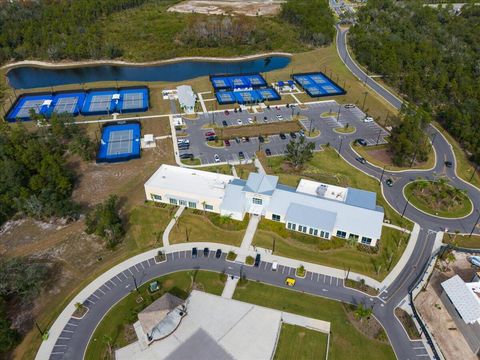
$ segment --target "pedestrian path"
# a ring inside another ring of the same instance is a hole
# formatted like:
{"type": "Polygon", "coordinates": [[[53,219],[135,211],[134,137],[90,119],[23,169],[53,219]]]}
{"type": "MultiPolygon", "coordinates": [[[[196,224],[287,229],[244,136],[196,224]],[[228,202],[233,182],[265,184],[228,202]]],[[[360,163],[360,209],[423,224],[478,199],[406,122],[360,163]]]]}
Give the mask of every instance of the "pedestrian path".
{"type": "Polygon", "coordinates": [[[164,247],[168,247],[170,245],[169,242],[169,235],[185,208],[185,206],[180,206],[171,220],[167,226],[164,232],[162,237],[163,245],[164,247]]]}
{"type": "Polygon", "coordinates": [[[228,276],[225,285],[224,289],[221,296],[224,298],[230,299],[232,298],[236,288],[239,278],[230,276],[228,276]]]}
{"type": "Polygon", "coordinates": [[[237,261],[242,262],[244,262],[246,258],[250,248],[252,242],[258,225],[260,220],[260,216],[250,215],[250,219],[241,245],[239,251],[240,249],[237,259],[237,261]]]}
{"type": "Polygon", "coordinates": [[[258,173],[261,174],[265,175],[266,173],[266,172],[263,167],[261,163],[258,159],[259,158],[255,158],[254,163],[254,164],[256,168],[258,173]]]}

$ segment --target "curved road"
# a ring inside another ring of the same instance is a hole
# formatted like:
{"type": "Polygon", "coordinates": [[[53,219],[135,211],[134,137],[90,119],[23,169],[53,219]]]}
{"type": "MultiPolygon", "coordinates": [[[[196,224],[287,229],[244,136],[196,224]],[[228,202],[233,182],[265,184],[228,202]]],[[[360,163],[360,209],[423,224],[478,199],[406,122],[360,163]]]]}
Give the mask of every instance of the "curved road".
{"type": "MultiPolygon", "coordinates": [[[[344,287],[343,280],[320,274],[308,272],[305,279],[297,279],[296,290],[348,303],[365,303],[373,307],[374,314],[384,327],[398,359],[417,359],[428,355],[422,341],[411,341],[400,323],[394,315],[394,309],[407,296],[410,289],[421,275],[431,255],[437,231],[442,231],[446,228],[463,232],[470,232],[476,222],[478,215],[476,208],[480,201],[480,193],[478,189],[458,179],[455,173],[455,158],[451,147],[446,140],[434,127],[430,127],[429,132],[437,157],[434,169],[423,171],[385,172],[383,179],[390,177],[396,179],[392,188],[382,186],[385,198],[400,214],[405,208],[405,216],[416,221],[420,225],[421,230],[412,255],[399,275],[378,297],[372,297],[360,292],[344,287]],[[402,190],[404,185],[420,176],[430,178],[434,176],[443,175],[449,178],[452,184],[467,191],[475,206],[475,212],[461,220],[447,220],[428,215],[410,206],[405,207],[406,200],[403,196],[402,190]],[[445,168],[443,164],[446,158],[454,163],[453,168],[445,168]]],[[[224,271],[228,274],[238,276],[242,273],[249,279],[256,280],[269,284],[284,287],[283,281],[287,274],[293,273],[294,269],[281,266],[277,272],[271,272],[271,264],[262,262],[259,268],[248,267],[238,263],[226,262],[225,255],[220,259],[215,259],[212,252],[208,258],[200,257],[193,260],[188,251],[167,254],[167,262],[158,264],[151,258],[135,265],[113,277],[93,292],[86,301],[89,310],[82,320],[71,318],[58,338],[49,359],[82,359],[89,341],[97,325],[112,306],[133,290],[133,276],[139,285],[159,276],[177,271],[193,269],[201,269],[219,272],[224,271]]],[[[338,28],[337,37],[338,53],[350,70],[395,108],[401,108],[402,101],[378,84],[360,69],[350,57],[346,47],[346,30],[338,28]]],[[[345,147],[341,154],[349,163],[364,172],[378,179],[382,178],[382,169],[369,164],[362,165],[355,160],[356,154],[351,147],[345,147]]],[[[353,141],[352,135],[344,137],[353,141]]]]}

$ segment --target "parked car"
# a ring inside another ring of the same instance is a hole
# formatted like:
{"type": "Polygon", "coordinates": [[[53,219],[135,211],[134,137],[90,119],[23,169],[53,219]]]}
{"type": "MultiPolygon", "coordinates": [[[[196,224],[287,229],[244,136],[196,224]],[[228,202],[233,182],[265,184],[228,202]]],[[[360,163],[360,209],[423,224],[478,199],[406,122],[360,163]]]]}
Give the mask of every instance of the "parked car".
{"type": "Polygon", "coordinates": [[[178,149],[181,150],[188,150],[189,148],[189,144],[180,144],[179,146],[178,144],[178,149]]]}
{"type": "Polygon", "coordinates": [[[215,163],[216,163],[220,162],[220,158],[218,154],[214,154],[214,159],[215,163]]]}
{"type": "Polygon", "coordinates": [[[296,283],[296,279],[288,277],[285,280],[285,285],[292,287],[294,287],[295,283],[296,283]]]}
{"type": "Polygon", "coordinates": [[[185,153],[180,155],[180,159],[192,159],[194,158],[194,154],[190,153],[185,153]]]}
{"type": "Polygon", "coordinates": [[[447,168],[452,168],[453,165],[451,161],[445,161],[445,163],[444,163],[447,168]]]}
{"type": "Polygon", "coordinates": [[[295,139],[297,136],[294,132],[290,132],[290,134],[291,138],[295,139]]]}
{"type": "Polygon", "coordinates": [[[204,257],[208,257],[209,255],[209,248],[207,247],[205,247],[203,251],[203,253],[204,257]]]}
{"type": "Polygon", "coordinates": [[[283,116],[279,114],[276,115],[277,120],[282,121],[283,121],[283,116]]]}
{"type": "Polygon", "coordinates": [[[215,254],[215,258],[219,259],[220,258],[222,254],[222,250],[221,249],[217,249],[215,254]]]}
{"type": "Polygon", "coordinates": [[[237,110],[241,113],[243,111],[241,107],[237,110]]]}
{"type": "Polygon", "coordinates": [[[366,160],[362,157],[356,157],[356,160],[361,163],[364,164],[366,164],[366,160]]]}
{"type": "Polygon", "coordinates": [[[177,144],[188,144],[191,142],[187,139],[183,138],[178,138],[177,140],[177,144]]]}
{"type": "Polygon", "coordinates": [[[239,159],[243,160],[244,158],[245,160],[245,156],[243,152],[244,151],[241,151],[237,154],[239,155],[239,159]]]}
{"type": "Polygon", "coordinates": [[[254,266],[257,267],[259,267],[260,263],[261,255],[259,254],[257,254],[255,258],[254,266]]]}
{"type": "Polygon", "coordinates": [[[273,271],[277,271],[278,267],[278,263],[277,261],[273,261],[272,263],[272,267],[271,270],[273,271]]]}
{"type": "Polygon", "coordinates": [[[355,142],[360,145],[363,146],[367,146],[367,142],[364,139],[360,138],[358,139],[356,139],[355,142]]]}
{"type": "Polygon", "coordinates": [[[238,112],[237,108],[234,108],[234,113],[237,113],[238,112]]]}
{"type": "Polygon", "coordinates": [[[231,145],[229,140],[225,140],[225,142],[224,140],[225,146],[230,146],[231,145]]]}
{"type": "Polygon", "coordinates": [[[235,140],[238,145],[241,141],[239,137],[235,137],[235,140]]]}
{"type": "Polygon", "coordinates": [[[264,143],[265,141],[265,140],[263,136],[259,136],[258,138],[260,143],[264,143]]]}
{"type": "Polygon", "coordinates": [[[363,120],[364,123],[367,123],[374,122],[374,119],[372,117],[368,116],[366,116],[363,120]]]}
{"type": "Polygon", "coordinates": [[[388,187],[392,187],[393,185],[393,180],[391,178],[387,178],[385,182],[388,187]]]}
{"type": "Polygon", "coordinates": [[[211,131],[209,131],[205,133],[206,138],[207,137],[211,136],[215,136],[216,135],[215,132],[211,131]]]}
{"type": "Polygon", "coordinates": [[[268,120],[267,116],[264,116],[263,120],[264,122],[268,122],[268,120]]]}
{"type": "Polygon", "coordinates": [[[286,135],[284,133],[280,133],[279,136],[282,140],[285,140],[286,139],[286,135]]]}
{"type": "Polygon", "coordinates": [[[248,123],[251,124],[253,124],[253,118],[249,117],[248,119],[248,123]]]}
{"type": "Polygon", "coordinates": [[[247,136],[246,138],[245,136],[245,141],[248,142],[250,142],[250,138],[247,136]]]}
{"type": "Polygon", "coordinates": [[[353,104],[346,104],[343,106],[347,109],[355,108],[357,106],[353,104]]]}
{"type": "Polygon", "coordinates": [[[267,156],[271,156],[271,154],[272,154],[270,149],[268,148],[264,150],[266,151],[265,152],[267,156]]]}
{"type": "Polygon", "coordinates": [[[215,136],[208,136],[207,138],[206,136],[206,141],[213,141],[217,140],[217,137],[215,136]]]}
{"type": "Polygon", "coordinates": [[[196,247],[195,247],[193,248],[192,249],[192,258],[197,258],[197,255],[198,251],[196,247]]]}
{"type": "Polygon", "coordinates": [[[240,119],[238,119],[237,122],[238,125],[243,125],[243,121],[240,119]]]}
{"type": "Polygon", "coordinates": [[[303,130],[300,130],[299,132],[299,136],[302,137],[306,136],[305,135],[303,130]]]}
{"type": "Polygon", "coordinates": [[[228,124],[226,120],[223,120],[222,123],[223,126],[226,127],[228,126],[228,124]]]}

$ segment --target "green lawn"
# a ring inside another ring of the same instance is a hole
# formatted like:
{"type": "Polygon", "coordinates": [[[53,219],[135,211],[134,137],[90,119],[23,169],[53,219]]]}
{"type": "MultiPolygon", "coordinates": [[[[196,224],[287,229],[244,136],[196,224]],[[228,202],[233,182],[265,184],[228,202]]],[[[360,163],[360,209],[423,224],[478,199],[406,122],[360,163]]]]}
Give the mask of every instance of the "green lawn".
{"type": "Polygon", "coordinates": [[[432,215],[448,218],[460,218],[466,216],[472,212],[473,205],[468,196],[460,192],[456,193],[453,187],[445,183],[427,181],[423,180],[419,180],[406,185],[404,189],[404,193],[412,205],[421,210],[432,215]]]}
{"type": "Polygon", "coordinates": [[[377,204],[383,207],[385,211],[385,218],[390,220],[394,224],[410,229],[414,226],[412,223],[393,210],[387,203],[382,196],[379,182],[375,179],[358,170],[343,160],[333,148],[325,148],[325,150],[320,152],[315,152],[313,158],[306,164],[302,170],[298,171],[291,170],[284,168],[284,157],[259,157],[268,173],[278,175],[281,183],[291,186],[296,187],[301,178],[305,178],[313,180],[345,187],[352,187],[372,191],[377,193],[377,204]]]}
{"type": "Polygon", "coordinates": [[[344,240],[335,237],[330,240],[325,240],[286,229],[284,224],[262,218],[253,241],[253,245],[264,248],[272,249],[275,240],[275,249],[274,254],[307,262],[315,263],[340,269],[346,269],[369,276],[378,280],[383,280],[396,264],[402,255],[408,241],[408,234],[403,234],[399,231],[391,228],[383,227],[379,248],[377,253],[360,250],[356,245],[350,245],[344,240]]]}
{"type": "Polygon", "coordinates": [[[169,238],[171,244],[187,242],[207,242],[220,243],[237,246],[240,246],[242,240],[248,223],[248,216],[246,216],[243,222],[209,214],[204,216],[200,210],[195,212],[189,211],[184,212],[180,217],[178,223],[171,231],[169,238]]]}
{"type": "MultiPolygon", "coordinates": [[[[459,235],[455,234],[445,233],[443,238],[443,242],[451,244],[456,246],[476,249],[480,249],[480,236],[475,234],[470,237],[469,235],[459,235]]],[[[452,232],[453,229],[448,230],[452,232]]]]}
{"type": "Polygon", "coordinates": [[[348,134],[352,133],[356,131],[356,128],[352,126],[348,126],[350,127],[338,127],[333,129],[335,132],[344,134],[348,134]]]}
{"type": "Polygon", "coordinates": [[[211,172],[228,175],[233,175],[232,173],[231,166],[229,165],[215,165],[211,166],[208,166],[199,168],[199,170],[211,172]]]}
{"type": "Polygon", "coordinates": [[[217,273],[202,271],[189,271],[187,272],[179,272],[164,276],[157,279],[161,284],[161,289],[151,295],[147,290],[149,281],[144,285],[139,288],[140,293],[133,291],[113,307],[109,311],[102,320],[96,329],[88,346],[85,359],[114,359],[109,355],[108,348],[108,342],[112,348],[125,346],[137,339],[129,326],[138,320],[137,314],[166,292],[169,292],[186,300],[194,282],[197,289],[200,288],[207,292],[217,295],[221,295],[224,285],[217,273]],[[143,301],[137,303],[140,294],[143,301]]]}
{"type": "Polygon", "coordinates": [[[286,324],[284,323],[282,326],[274,358],[276,360],[286,360],[295,359],[300,360],[321,359],[325,359],[327,348],[328,335],[317,331],[308,329],[303,327],[286,324]]]}
{"type": "MultiPolygon", "coordinates": [[[[343,305],[338,302],[285,289],[265,285],[260,283],[252,282],[248,282],[246,286],[237,288],[234,294],[234,299],[318,319],[331,322],[331,343],[330,341],[329,359],[342,360],[349,360],[353,358],[357,360],[377,360],[396,359],[391,346],[370,338],[359,332],[349,320],[343,305]]],[[[302,350],[297,350],[296,354],[291,359],[303,356],[302,350]]],[[[320,357],[308,357],[312,359],[323,359],[320,357]]]]}

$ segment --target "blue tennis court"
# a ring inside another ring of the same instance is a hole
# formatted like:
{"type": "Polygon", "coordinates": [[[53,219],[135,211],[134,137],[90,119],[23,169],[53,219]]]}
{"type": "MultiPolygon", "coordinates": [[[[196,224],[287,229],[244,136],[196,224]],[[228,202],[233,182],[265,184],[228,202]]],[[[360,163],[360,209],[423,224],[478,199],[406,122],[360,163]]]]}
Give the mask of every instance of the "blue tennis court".
{"type": "Polygon", "coordinates": [[[53,97],[52,105],[48,109],[48,110],[45,114],[46,117],[50,117],[54,113],[59,113],[57,114],[66,113],[71,114],[74,116],[78,115],[84,102],[85,98],[85,93],[81,92],[71,93],[59,93],[53,97]]]}
{"type": "Polygon", "coordinates": [[[48,94],[42,94],[30,95],[26,94],[19,97],[7,114],[6,120],[10,122],[14,122],[17,120],[30,120],[30,111],[33,110],[36,114],[45,115],[49,110],[52,104],[53,100],[53,96],[48,94]]]}
{"type": "Polygon", "coordinates": [[[119,93],[115,90],[105,90],[101,91],[94,90],[87,92],[85,99],[81,112],[84,115],[100,115],[109,114],[115,112],[116,104],[117,106],[116,100],[118,101],[120,97],[119,93]]]}
{"type": "Polygon", "coordinates": [[[230,91],[220,91],[215,93],[218,103],[222,105],[227,104],[231,104],[235,103],[242,104],[253,104],[262,102],[266,100],[270,101],[279,100],[281,99],[280,95],[272,88],[265,88],[261,89],[252,90],[230,91]]]}
{"type": "Polygon", "coordinates": [[[137,88],[121,89],[119,92],[120,98],[116,104],[116,111],[121,113],[134,112],[144,112],[148,110],[149,106],[149,97],[148,88],[144,87],[145,88],[137,88]]]}
{"type": "Polygon", "coordinates": [[[141,133],[140,124],[135,122],[135,123],[118,124],[112,125],[107,125],[103,127],[99,150],[97,157],[97,162],[116,162],[125,161],[140,157],[140,139],[141,133]]]}
{"type": "Polygon", "coordinates": [[[305,91],[309,96],[314,97],[333,96],[338,95],[342,95],[347,92],[324,74],[320,72],[316,73],[311,73],[295,74],[291,76],[305,91]]]}
{"type": "Polygon", "coordinates": [[[249,74],[227,75],[213,75],[209,77],[213,87],[216,91],[221,90],[249,89],[253,89],[261,87],[268,86],[265,80],[259,73],[253,73],[249,74]]]}

